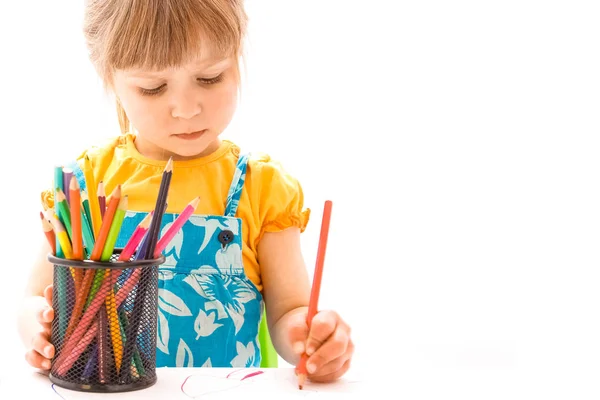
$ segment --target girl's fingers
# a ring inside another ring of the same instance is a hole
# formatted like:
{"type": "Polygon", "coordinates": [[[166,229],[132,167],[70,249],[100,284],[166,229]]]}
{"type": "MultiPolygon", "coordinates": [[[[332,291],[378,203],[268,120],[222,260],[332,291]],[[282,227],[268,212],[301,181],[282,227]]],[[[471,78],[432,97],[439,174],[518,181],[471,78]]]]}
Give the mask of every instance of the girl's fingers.
{"type": "Polygon", "coordinates": [[[307,339],[308,333],[308,328],[305,321],[305,314],[298,314],[290,323],[288,330],[288,338],[292,344],[292,348],[293,352],[299,356],[305,352],[305,343],[307,339]]]}
{"type": "Polygon", "coordinates": [[[50,328],[49,324],[53,321],[54,317],[54,310],[49,307],[45,307],[37,311],[36,316],[37,321],[44,326],[45,330],[50,328]]]}
{"type": "Polygon", "coordinates": [[[339,378],[345,374],[348,370],[350,366],[351,362],[351,358],[346,359],[342,357],[324,365],[319,371],[319,375],[310,375],[309,379],[314,382],[330,382],[335,380],[339,378]]]}
{"type": "Polygon", "coordinates": [[[29,350],[25,356],[26,360],[32,367],[37,368],[44,370],[49,370],[51,366],[50,360],[42,356],[41,354],[34,350],[29,350]]]}
{"type": "Polygon", "coordinates": [[[44,291],[44,296],[50,307],[52,307],[52,303],[53,297],[52,299],[53,291],[53,285],[50,285],[46,287],[44,291]]]}
{"type": "Polygon", "coordinates": [[[336,330],[338,326],[338,323],[342,322],[337,313],[330,311],[323,311],[316,314],[312,320],[310,330],[306,344],[306,353],[310,356],[322,346],[336,330]]]}
{"type": "Polygon", "coordinates": [[[351,357],[354,351],[354,346],[350,338],[349,333],[343,326],[340,326],[329,338],[326,342],[311,355],[307,361],[307,370],[311,375],[314,374],[321,375],[324,373],[320,370],[326,365],[337,360],[341,359],[339,363],[340,365],[347,359],[351,357]]]}
{"type": "Polygon", "coordinates": [[[41,332],[37,334],[32,338],[32,349],[44,357],[48,359],[52,358],[54,355],[54,347],[49,340],[49,336],[47,332],[41,332]]]}

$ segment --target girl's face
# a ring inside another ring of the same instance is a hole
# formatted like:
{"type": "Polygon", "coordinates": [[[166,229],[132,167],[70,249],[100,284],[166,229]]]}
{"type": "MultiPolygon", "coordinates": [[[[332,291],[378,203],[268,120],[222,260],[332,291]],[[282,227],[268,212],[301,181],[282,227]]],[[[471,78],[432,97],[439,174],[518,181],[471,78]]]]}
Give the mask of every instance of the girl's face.
{"type": "Polygon", "coordinates": [[[238,81],[236,75],[236,61],[233,57],[222,59],[199,57],[187,64],[161,71],[133,69],[115,71],[113,85],[115,93],[132,124],[138,132],[135,144],[140,154],[153,159],[165,160],[172,156],[174,160],[182,160],[207,155],[215,151],[220,145],[219,135],[225,130],[232,118],[237,105],[238,81]]]}

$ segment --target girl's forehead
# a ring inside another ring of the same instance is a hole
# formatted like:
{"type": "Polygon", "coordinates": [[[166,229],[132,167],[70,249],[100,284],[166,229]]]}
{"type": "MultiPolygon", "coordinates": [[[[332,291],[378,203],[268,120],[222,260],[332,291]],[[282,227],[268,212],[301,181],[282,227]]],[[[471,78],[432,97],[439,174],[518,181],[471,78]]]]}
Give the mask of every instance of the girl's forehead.
{"type": "Polygon", "coordinates": [[[214,57],[209,57],[195,56],[197,57],[192,57],[176,65],[174,65],[164,68],[159,68],[148,66],[141,66],[121,69],[125,74],[151,78],[175,71],[182,70],[186,70],[192,73],[215,71],[225,69],[231,66],[233,61],[232,57],[228,56],[214,57]]]}

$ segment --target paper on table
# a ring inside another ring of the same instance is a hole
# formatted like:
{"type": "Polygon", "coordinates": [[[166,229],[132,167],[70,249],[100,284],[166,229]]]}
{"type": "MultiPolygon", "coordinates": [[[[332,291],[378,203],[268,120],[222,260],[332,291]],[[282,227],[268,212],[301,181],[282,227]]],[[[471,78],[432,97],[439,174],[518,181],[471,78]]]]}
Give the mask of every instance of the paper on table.
{"type": "MultiPolygon", "coordinates": [[[[336,382],[325,384],[307,382],[303,390],[298,390],[297,380],[293,370],[289,368],[271,369],[196,368],[157,368],[158,379],[156,384],[146,389],[136,391],[110,394],[111,399],[122,400],[143,398],[147,400],[158,399],[180,400],[187,399],[203,399],[211,400],[230,399],[239,396],[244,399],[258,399],[263,400],[273,398],[299,399],[342,398],[364,397],[364,386],[361,381],[343,378],[336,382]]],[[[0,398],[13,398],[60,399],[69,400],[88,399],[93,400],[102,398],[107,394],[72,391],[52,384],[45,375],[28,370],[15,373],[0,386],[0,398]]]]}

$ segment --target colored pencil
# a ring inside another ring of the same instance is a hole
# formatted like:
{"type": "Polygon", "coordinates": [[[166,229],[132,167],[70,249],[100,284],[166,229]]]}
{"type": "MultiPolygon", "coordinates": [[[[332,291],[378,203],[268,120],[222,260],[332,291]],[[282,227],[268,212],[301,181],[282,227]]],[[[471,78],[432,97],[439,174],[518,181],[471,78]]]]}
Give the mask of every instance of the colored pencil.
{"type": "MultiPolygon", "coordinates": [[[[78,294],[74,310],[67,330],[68,334],[62,351],[55,364],[59,367],[63,361],[82,338],[94,320],[94,317],[103,304],[109,292],[111,280],[108,277],[111,270],[105,269],[100,272],[104,274],[105,278],[101,287],[81,318],[79,318],[83,309],[82,292],[86,290],[83,287],[78,294]]],[[[85,274],[83,280],[89,275],[85,274]]]]}
{"type": "Polygon", "coordinates": [[[54,230],[55,234],[58,239],[60,246],[65,258],[72,259],[73,257],[72,249],[69,238],[64,226],[53,211],[54,210],[48,210],[48,218],[54,230]]]}
{"type": "MultiPolygon", "coordinates": [[[[54,212],[58,215],[58,203],[56,200],[56,189],[62,189],[64,184],[63,170],[63,166],[54,166],[54,189],[53,187],[54,194],[54,212]]],[[[57,257],[62,258],[65,256],[60,246],[60,242],[58,236],[56,238],[56,251],[57,257]]]]}
{"type": "MultiPolygon", "coordinates": [[[[155,212],[154,216],[151,221],[147,234],[148,244],[147,250],[142,255],[140,251],[136,254],[136,259],[146,259],[153,256],[158,234],[162,222],[162,218],[166,209],[165,204],[166,204],[172,175],[173,161],[171,157],[167,162],[162,176],[156,203],[154,208],[155,212]]],[[[142,268],[140,281],[144,284],[139,285],[132,312],[132,319],[126,333],[125,339],[127,344],[124,350],[123,357],[123,364],[129,366],[133,360],[134,351],[137,345],[135,338],[140,326],[142,310],[146,301],[146,296],[149,278],[153,272],[152,268],[142,268]]],[[[128,368],[122,368],[119,375],[120,379],[125,379],[125,373],[131,377],[131,370],[128,368]]]]}
{"type": "Polygon", "coordinates": [[[157,244],[154,253],[154,258],[158,258],[162,252],[173,238],[180,230],[196,209],[199,203],[200,199],[198,196],[187,205],[179,216],[175,220],[160,239],[157,244]]]}
{"type": "MultiPolygon", "coordinates": [[[[113,346],[113,350],[115,361],[115,365],[118,373],[120,372],[122,360],[123,360],[123,338],[121,332],[120,324],[117,311],[114,291],[110,290],[105,302],[109,322],[110,334],[113,346]]],[[[116,282],[116,278],[114,281],[112,287],[116,282]]]]}
{"type": "Polygon", "coordinates": [[[153,213],[149,213],[144,218],[138,225],[131,236],[126,245],[121,252],[118,261],[129,261],[135,252],[139,244],[146,233],[150,224],[152,217],[153,213]]]}
{"type": "Polygon", "coordinates": [[[95,239],[98,240],[98,237],[102,223],[102,217],[100,213],[100,209],[98,201],[97,192],[97,185],[94,177],[92,164],[90,158],[86,155],[84,158],[84,166],[83,170],[86,183],[86,187],[88,192],[88,198],[90,209],[91,221],[95,239]]]}
{"type": "MultiPolygon", "coordinates": [[[[99,261],[102,254],[103,249],[117,208],[121,198],[121,185],[117,185],[112,194],[111,193],[111,198],[102,222],[101,227],[96,238],[96,241],[90,259],[93,261],[99,261]]],[[[90,201],[91,203],[91,196],[90,201]]]]}
{"type": "Polygon", "coordinates": [[[85,249],[86,257],[89,258],[95,243],[93,234],[91,226],[88,218],[85,213],[83,206],[81,206],[80,213],[81,213],[82,229],[82,236],[85,249]]]}
{"type": "Polygon", "coordinates": [[[43,212],[40,211],[40,215],[42,226],[43,231],[49,244],[51,248],[53,256],[54,255],[56,255],[56,236],[55,236],[53,228],[51,224],[46,218],[43,213],[43,212]]]}
{"type": "MultiPolygon", "coordinates": [[[[58,374],[63,375],[71,367],[91,342],[96,335],[97,331],[97,324],[90,324],[93,319],[91,316],[98,310],[104,299],[100,293],[107,293],[110,288],[111,279],[105,279],[102,286],[94,300],[86,312],[86,316],[81,319],[80,325],[70,338],[68,342],[64,345],[63,350],[55,362],[58,374]],[[80,332],[86,331],[83,335],[80,332]]],[[[118,289],[115,297],[116,303],[116,308],[119,309],[127,297],[119,294],[131,292],[131,288],[122,287],[124,288],[118,289]]],[[[133,273],[130,279],[134,277],[136,274],[141,272],[141,268],[135,268],[133,273]]]]}
{"type": "Polygon", "coordinates": [[[58,188],[56,191],[56,197],[55,201],[57,202],[58,206],[58,212],[57,216],[64,225],[66,231],[70,239],[72,235],[71,217],[69,205],[66,199],[65,193],[62,189],[58,188]]]}
{"type": "MultiPolygon", "coordinates": [[[[328,237],[332,205],[331,200],[325,201],[323,214],[316,262],[310,296],[306,321],[308,327],[308,331],[310,331],[312,320],[317,313],[320,290],[328,237]]],[[[300,360],[296,370],[298,378],[299,389],[302,389],[308,374],[306,367],[308,356],[304,353],[300,360]]]]}
{"type": "MultiPolygon", "coordinates": [[[[145,370],[138,350],[136,346],[134,353],[134,360],[133,367],[136,369],[131,373],[143,376],[145,375],[145,370]]],[[[127,314],[125,310],[121,309],[119,312],[119,316],[120,324],[122,328],[122,336],[126,338],[126,331],[129,325],[127,314]]]]}
{"type": "Polygon", "coordinates": [[[106,198],[105,189],[103,181],[100,181],[98,185],[97,193],[101,217],[104,218],[104,216],[106,209],[106,198]]]}
{"type": "Polygon", "coordinates": [[[167,163],[164,170],[155,207],[155,216],[151,222],[149,229],[149,233],[151,233],[148,237],[149,241],[147,251],[142,256],[147,259],[153,256],[156,245],[157,239],[161,225],[163,216],[166,210],[164,206],[167,201],[167,196],[169,191],[172,174],[173,162],[172,158],[170,158],[167,163]]]}
{"type": "MultiPolygon", "coordinates": [[[[72,230],[71,239],[73,251],[73,256],[75,260],[83,260],[84,255],[83,252],[82,223],[81,214],[80,193],[80,189],[76,177],[72,177],[71,181],[69,184],[69,197],[70,201],[69,205],[70,211],[70,217],[72,230]]],[[[80,268],[76,269],[81,272],[80,268]]]]}
{"type": "Polygon", "coordinates": [[[81,378],[85,381],[89,381],[91,379],[92,375],[95,371],[98,363],[98,346],[96,346],[96,348],[91,353],[90,357],[87,362],[83,373],[81,378]]]}
{"type": "Polygon", "coordinates": [[[99,372],[99,383],[106,383],[106,369],[107,359],[109,354],[109,350],[107,342],[108,330],[108,320],[105,309],[102,307],[100,307],[99,313],[97,321],[98,328],[97,337],[98,362],[99,372]]]}
{"type": "Polygon", "coordinates": [[[126,195],[120,199],[112,222],[110,227],[104,247],[102,251],[100,261],[110,261],[113,254],[115,244],[121,229],[122,223],[124,219],[127,209],[128,205],[128,196],[126,195]]]}
{"type": "Polygon", "coordinates": [[[70,187],[70,183],[73,176],[73,170],[69,168],[65,167],[64,169],[63,167],[63,185],[62,190],[64,191],[66,199],[68,204],[70,204],[70,194],[68,188],[70,187]]]}
{"type": "Polygon", "coordinates": [[[94,236],[95,238],[93,229],[91,213],[90,209],[88,196],[87,192],[85,190],[81,191],[81,201],[83,209],[84,209],[84,213],[89,223],[90,228],[92,228],[93,238],[94,236]]]}
{"type": "MultiPolygon", "coordinates": [[[[115,215],[121,199],[121,187],[119,184],[113,192],[107,209],[103,219],[101,228],[90,257],[90,260],[95,261],[100,261],[106,241],[115,217],[115,215]]],[[[87,307],[95,295],[98,288],[99,288],[103,278],[102,270],[96,270],[95,273],[92,269],[88,269],[85,274],[84,279],[86,283],[90,280],[89,275],[95,275],[93,279],[93,283],[88,290],[83,293],[86,299],[85,306],[87,307]]]]}

